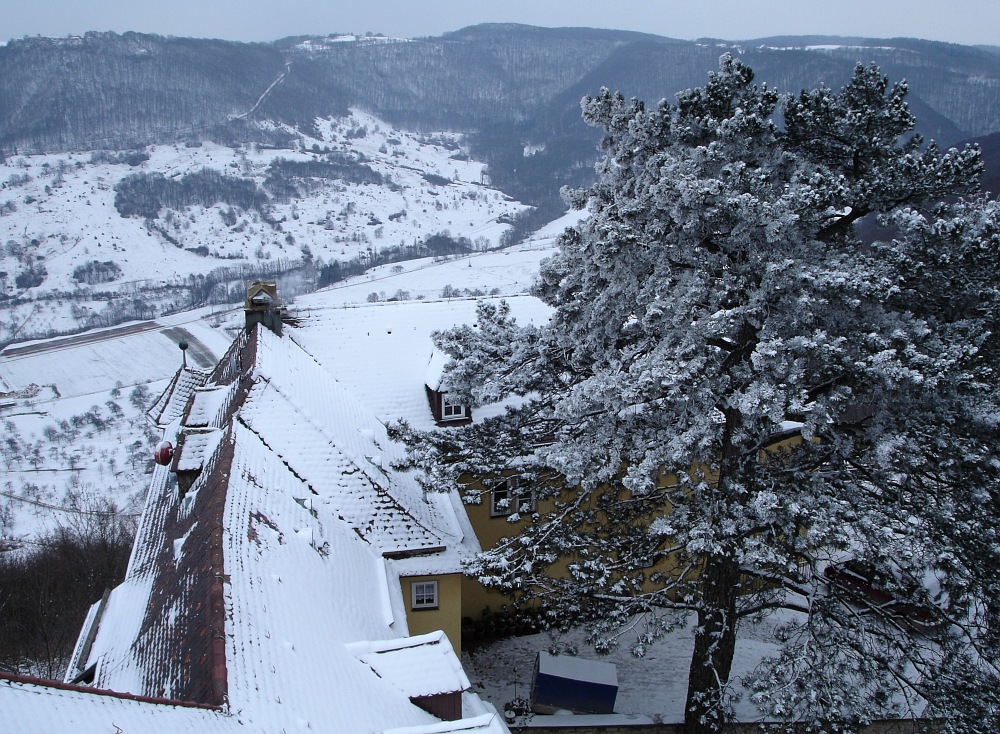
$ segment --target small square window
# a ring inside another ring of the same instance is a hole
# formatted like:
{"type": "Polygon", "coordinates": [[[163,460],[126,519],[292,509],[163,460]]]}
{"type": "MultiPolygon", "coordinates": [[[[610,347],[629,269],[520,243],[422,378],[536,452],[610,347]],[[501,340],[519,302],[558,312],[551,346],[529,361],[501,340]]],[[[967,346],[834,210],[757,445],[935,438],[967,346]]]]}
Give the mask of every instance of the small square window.
{"type": "Polygon", "coordinates": [[[446,393],[442,395],[442,407],[441,412],[442,420],[457,420],[467,417],[467,410],[465,405],[456,398],[450,396],[446,393]]]}
{"type": "Polygon", "coordinates": [[[534,492],[526,493],[516,488],[516,477],[510,477],[493,485],[490,490],[490,507],[491,517],[506,517],[524,510],[533,512],[536,506],[534,492]]]}
{"type": "Polygon", "coordinates": [[[416,610],[419,609],[436,609],[439,607],[438,596],[438,581],[416,581],[411,583],[411,608],[416,610]]]}

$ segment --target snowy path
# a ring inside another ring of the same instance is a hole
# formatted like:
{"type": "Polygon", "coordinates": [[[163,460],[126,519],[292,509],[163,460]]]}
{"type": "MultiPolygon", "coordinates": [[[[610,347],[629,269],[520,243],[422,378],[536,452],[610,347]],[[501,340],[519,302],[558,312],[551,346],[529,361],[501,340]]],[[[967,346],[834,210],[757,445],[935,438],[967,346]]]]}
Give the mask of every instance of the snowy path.
{"type": "Polygon", "coordinates": [[[187,330],[180,327],[171,327],[162,330],[162,334],[177,343],[183,340],[188,343],[187,355],[199,368],[206,369],[213,367],[218,361],[218,357],[201,341],[187,330]]]}
{"type": "Polygon", "coordinates": [[[138,334],[158,328],[158,324],[153,321],[145,321],[99,331],[91,331],[68,337],[50,339],[43,342],[19,346],[6,347],[0,354],[7,359],[22,356],[29,356],[76,347],[116,338],[138,334]]]}

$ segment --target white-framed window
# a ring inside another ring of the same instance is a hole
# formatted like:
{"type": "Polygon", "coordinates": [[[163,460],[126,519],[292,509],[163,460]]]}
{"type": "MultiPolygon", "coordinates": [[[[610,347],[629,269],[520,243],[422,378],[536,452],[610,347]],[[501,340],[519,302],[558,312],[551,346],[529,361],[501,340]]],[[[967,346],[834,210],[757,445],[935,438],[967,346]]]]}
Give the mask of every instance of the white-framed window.
{"type": "Polygon", "coordinates": [[[507,517],[517,512],[526,511],[533,512],[536,506],[534,492],[527,493],[517,490],[516,477],[509,477],[493,484],[490,488],[490,511],[491,517],[507,517]]]}
{"type": "Polygon", "coordinates": [[[438,588],[438,583],[435,579],[428,581],[417,581],[411,582],[411,608],[415,610],[422,609],[436,609],[439,607],[438,588]]]}
{"type": "Polygon", "coordinates": [[[467,415],[467,407],[455,397],[450,397],[448,393],[443,393],[441,399],[441,414],[442,420],[456,420],[465,418],[467,415]]]}

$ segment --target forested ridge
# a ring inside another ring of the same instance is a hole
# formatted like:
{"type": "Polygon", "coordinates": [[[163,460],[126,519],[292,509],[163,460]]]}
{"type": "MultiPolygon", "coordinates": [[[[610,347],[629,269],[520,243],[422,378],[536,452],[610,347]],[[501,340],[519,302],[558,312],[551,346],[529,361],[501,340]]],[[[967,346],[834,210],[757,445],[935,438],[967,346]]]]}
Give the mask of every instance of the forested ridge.
{"type": "Polygon", "coordinates": [[[255,44],[137,34],[94,33],[63,39],[23,38],[0,48],[0,150],[5,154],[115,148],[193,139],[280,144],[289,133],[253,124],[266,119],[308,132],[316,119],[341,114],[354,105],[408,129],[447,129],[469,133],[472,152],[488,161],[495,182],[516,197],[538,203],[552,203],[561,184],[577,185],[592,175],[596,135],[579,120],[579,98],[604,86],[651,102],[697,85],[724,51],[742,56],[772,88],[793,91],[823,83],[834,88],[847,81],[855,62],[874,62],[894,78],[908,79],[911,105],[920,120],[920,132],[944,145],[994,132],[1000,119],[1000,55],[987,49],[909,39],[873,40],[819,37],[762,39],[737,43],[712,40],[690,42],[631,32],[575,28],[553,29],[494,24],[471,27],[435,38],[404,40],[373,37],[334,43],[321,36],[255,44]]]}

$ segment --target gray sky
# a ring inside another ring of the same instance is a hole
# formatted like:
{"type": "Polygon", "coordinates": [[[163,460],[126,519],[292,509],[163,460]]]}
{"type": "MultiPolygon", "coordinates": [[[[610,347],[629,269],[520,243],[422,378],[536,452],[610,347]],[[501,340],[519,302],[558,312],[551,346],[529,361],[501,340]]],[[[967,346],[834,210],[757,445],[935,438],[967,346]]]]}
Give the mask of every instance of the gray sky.
{"type": "Polygon", "coordinates": [[[823,34],[874,37],[908,36],[959,43],[1000,45],[1000,0],[705,0],[490,0],[263,0],[6,0],[0,15],[0,42],[27,35],[64,36],[92,30],[121,32],[129,30],[178,36],[209,37],[251,41],[272,40],[291,35],[318,35],[337,32],[378,32],[393,36],[410,37],[434,35],[483,22],[514,22],[543,26],[579,26],[636,30],[682,39],[713,37],[736,40],[783,34],[823,34]]]}

